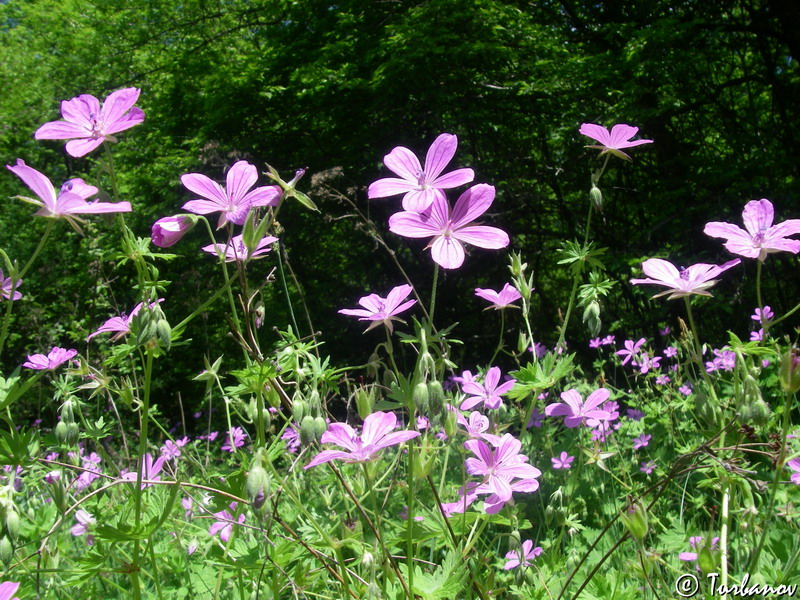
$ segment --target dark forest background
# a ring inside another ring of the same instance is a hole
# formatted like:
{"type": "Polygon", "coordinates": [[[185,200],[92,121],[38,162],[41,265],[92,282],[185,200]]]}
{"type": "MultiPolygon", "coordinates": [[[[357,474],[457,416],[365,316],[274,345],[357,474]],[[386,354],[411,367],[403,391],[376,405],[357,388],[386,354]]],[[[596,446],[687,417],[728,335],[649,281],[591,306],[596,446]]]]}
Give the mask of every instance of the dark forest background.
{"type": "MultiPolygon", "coordinates": [[[[676,325],[683,303],[648,300],[653,291],[629,286],[645,257],[661,256],[681,265],[730,259],[720,242],[701,233],[706,221],[726,220],[739,224],[745,201],[767,197],[776,205],[777,220],[800,217],[798,122],[800,115],[800,5],[792,0],[557,1],[443,0],[421,1],[153,0],[5,0],[0,5],[0,159],[6,165],[20,157],[59,184],[72,176],[103,182],[96,157],[72,160],[59,142],[36,142],[32,134],[41,123],[59,118],[59,102],[87,92],[101,99],[117,88],[139,86],[146,123],[120,135],[114,153],[123,195],[135,208],[128,222],[144,237],[155,219],[176,213],[189,196],[178,176],[197,171],[222,180],[225,168],[242,157],[264,170],[268,162],[289,179],[298,167],[309,169],[300,186],[322,210],[314,214],[293,203],[281,212],[282,240],[299,287],[290,280],[295,302],[301,295],[335,365],[363,364],[380,333],[361,334],[363,327],[336,313],[370,291],[383,294],[403,281],[391,256],[375,240],[345,198],[370,218],[426,298],[433,265],[421,242],[401,239],[387,231],[387,217],[399,208],[399,199],[366,200],[366,188],[373,180],[390,175],[381,160],[397,144],[423,154],[441,131],[459,135],[459,150],[451,167],[472,166],[477,180],[497,186],[497,199],[486,220],[510,232],[511,250],[521,252],[535,275],[534,336],[551,347],[570,290],[570,276],[554,254],[560,240],[581,238],[588,204],[589,175],[597,156],[577,130],[582,122],[631,124],[656,143],[632,150],[633,163],[614,160],[601,184],[606,208],[593,222],[592,238],[605,248],[609,277],[619,281],[603,305],[603,333],[658,338],[658,328],[676,325]]],[[[1,365],[7,373],[29,354],[56,346],[76,347],[95,361],[107,342],[85,344],[85,336],[112,315],[136,303],[131,266],[115,267],[119,245],[113,221],[94,218],[81,239],[64,224],[22,286],[26,298],[15,307],[14,335],[1,365]]],[[[500,288],[509,278],[505,253],[476,250],[460,270],[444,274],[437,310],[438,324],[460,323],[453,335],[465,341],[459,360],[465,369],[489,361],[498,329],[472,291],[476,287],[500,288]]],[[[186,333],[190,340],[159,362],[157,401],[168,408],[179,391],[187,407],[199,404],[203,386],[191,381],[208,347],[211,359],[234,347],[227,335],[222,301],[186,333]]],[[[162,278],[171,281],[163,307],[170,321],[177,322],[220,285],[219,271],[199,247],[208,243],[199,228],[173,249],[182,257],[162,265],[162,278]]],[[[713,302],[702,301],[697,313],[706,339],[722,344],[727,328],[746,336],[755,301],[755,264],[751,261],[725,275],[713,302]]],[[[29,257],[46,224],[13,196],[27,191],[13,173],[0,175],[0,244],[15,260],[29,257]]],[[[774,255],[765,264],[764,297],[777,313],[796,304],[800,286],[796,256],[774,255]]],[[[265,339],[290,321],[284,294],[269,287],[265,339]]],[[[566,337],[574,350],[585,352],[588,334],[576,317],[566,337]]],[[[251,265],[253,277],[266,277],[276,262],[271,258],[251,265]]],[[[298,302],[300,334],[310,331],[298,302]]]]}

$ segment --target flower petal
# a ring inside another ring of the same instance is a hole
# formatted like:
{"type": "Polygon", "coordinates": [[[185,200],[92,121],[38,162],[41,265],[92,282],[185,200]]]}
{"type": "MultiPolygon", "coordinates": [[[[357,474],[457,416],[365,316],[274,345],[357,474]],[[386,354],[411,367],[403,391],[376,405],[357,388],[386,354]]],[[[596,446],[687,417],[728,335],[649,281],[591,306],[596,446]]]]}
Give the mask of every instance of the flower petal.
{"type": "Polygon", "coordinates": [[[494,200],[495,196],[495,188],[487,184],[478,184],[466,190],[458,199],[453,209],[451,218],[454,230],[469,224],[486,212],[494,200]]]}
{"type": "Polygon", "coordinates": [[[407,148],[399,146],[392,150],[389,154],[384,157],[384,163],[390,170],[404,179],[410,182],[418,185],[418,180],[422,173],[422,169],[418,158],[407,148]]]}
{"type": "Polygon", "coordinates": [[[427,153],[425,163],[425,172],[426,178],[429,183],[438,177],[447,165],[452,160],[457,148],[457,136],[452,134],[443,133],[436,138],[430,147],[427,153]]]}
{"type": "Polygon", "coordinates": [[[450,238],[443,236],[439,236],[433,242],[431,248],[432,257],[434,261],[444,268],[449,269],[459,268],[464,263],[465,254],[463,246],[454,236],[450,238]]]}
{"type": "Polygon", "coordinates": [[[45,206],[54,207],[56,196],[55,190],[50,180],[41,173],[31,167],[27,166],[22,159],[18,159],[15,166],[7,165],[7,168],[20,178],[39,198],[43,200],[45,206]]]}
{"type": "Polygon", "coordinates": [[[487,249],[498,249],[506,247],[510,242],[507,233],[500,229],[488,226],[477,225],[475,226],[463,227],[453,232],[453,237],[457,239],[475,246],[487,249]]]}
{"type": "Polygon", "coordinates": [[[228,198],[235,204],[239,204],[247,193],[247,191],[255,185],[258,177],[257,170],[255,166],[245,161],[237,161],[229,170],[226,176],[226,190],[228,198]]]}

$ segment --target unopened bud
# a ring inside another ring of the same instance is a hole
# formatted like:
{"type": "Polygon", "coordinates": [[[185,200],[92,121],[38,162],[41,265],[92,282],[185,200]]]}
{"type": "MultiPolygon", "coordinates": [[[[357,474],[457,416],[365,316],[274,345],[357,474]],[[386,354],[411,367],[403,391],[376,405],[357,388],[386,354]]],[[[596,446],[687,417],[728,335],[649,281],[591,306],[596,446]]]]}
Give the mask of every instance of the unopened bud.
{"type": "Polygon", "coordinates": [[[445,433],[449,438],[453,437],[456,433],[457,429],[457,415],[456,411],[448,409],[443,425],[445,433]]]}
{"type": "Polygon", "coordinates": [[[328,425],[325,419],[321,416],[317,416],[314,420],[314,432],[316,440],[319,441],[324,433],[328,430],[328,425]]]}
{"type": "Polygon", "coordinates": [[[632,536],[641,543],[648,533],[648,521],[646,509],[641,501],[637,501],[628,511],[623,512],[620,516],[621,521],[632,536]]]}
{"type": "Polygon", "coordinates": [[[305,416],[309,414],[308,407],[307,403],[303,399],[295,398],[292,403],[292,412],[293,420],[297,423],[301,423],[305,416]]]}
{"type": "MultiPolygon", "coordinates": [[[[265,503],[270,487],[270,480],[268,475],[264,468],[259,463],[251,467],[246,480],[246,489],[251,503],[254,508],[259,508],[265,503]]],[[[260,461],[260,456],[256,460],[260,461]]]]}
{"type": "Polygon", "coordinates": [[[4,524],[4,529],[10,539],[14,542],[19,538],[20,518],[17,512],[12,508],[7,511],[4,524]]]}
{"type": "Polygon", "coordinates": [[[796,348],[790,348],[781,356],[780,371],[780,381],[783,391],[790,394],[800,391],[800,349],[796,348]]]}
{"type": "Polygon", "coordinates": [[[711,573],[716,571],[718,562],[716,556],[717,552],[713,551],[706,544],[698,553],[698,560],[697,565],[703,573],[711,573]]]}
{"type": "Polygon", "coordinates": [[[420,382],[415,387],[413,393],[413,407],[422,414],[428,414],[429,406],[429,400],[428,387],[426,383],[420,382]]]}
{"type": "Polygon", "coordinates": [[[308,446],[316,441],[314,417],[307,415],[305,415],[300,424],[300,438],[301,442],[304,446],[308,446]]]}
{"type": "Polygon", "coordinates": [[[0,540],[0,561],[7,567],[10,565],[13,559],[14,550],[11,542],[7,536],[3,536],[0,540]]]}
{"type": "Polygon", "coordinates": [[[440,415],[444,409],[444,401],[445,399],[443,387],[440,381],[435,380],[428,383],[427,386],[429,405],[431,415],[440,415]]]}
{"type": "Polygon", "coordinates": [[[590,199],[593,206],[598,212],[602,212],[603,208],[603,198],[601,190],[597,187],[593,186],[590,191],[590,199]]]}
{"type": "Polygon", "coordinates": [[[358,388],[355,393],[355,398],[356,406],[359,417],[363,420],[372,413],[374,404],[374,398],[372,390],[367,390],[363,388],[358,388]]]}
{"type": "Polygon", "coordinates": [[[602,326],[600,316],[600,304],[596,301],[592,301],[585,307],[583,315],[583,320],[593,337],[599,335],[602,326]]]}

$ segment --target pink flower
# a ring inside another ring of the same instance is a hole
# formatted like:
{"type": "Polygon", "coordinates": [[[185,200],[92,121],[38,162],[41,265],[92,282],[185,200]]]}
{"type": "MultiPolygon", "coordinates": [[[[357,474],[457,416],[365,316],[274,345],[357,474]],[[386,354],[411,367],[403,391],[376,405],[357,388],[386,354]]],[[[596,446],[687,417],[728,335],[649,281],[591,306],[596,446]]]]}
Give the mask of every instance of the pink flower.
{"type": "Polygon", "coordinates": [[[93,545],[93,537],[88,534],[90,527],[96,523],[96,520],[90,513],[83,509],[78,509],[75,514],[75,517],[78,523],[71,528],[71,534],[75,537],[79,537],[85,535],[87,535],[87,545],[93,545]]]}
{"type": "Polygon", "coordinates": [[[652,435],[647,434],[643,434],[633,439],[633,449],[636,450],[649,445],[649,442],[652,437],[652,435]]]}
{"type": "Polygon", "coordinates": [[[653,258],[645,261],[642,265],[643,271],[649,277],[645,279],[630,279],[633,285],[650,284],[664,286],[668,289],[653,296],[655,298],[669,294],[668,299],[675,299],[695,294],[707,296],[712,296],[706,290],[714,286],[717,282],[716,278],[724,271],[737,265],[741,262],[738,258],[720,265],[715,265],[699,263],[679,271],[672,263],[662,259],[653,258]]]}
{"type": "Polygon", "coordinates": [[[678,352],[676,347],[671,346],[664,349],[664,356],[670,358],[672,358],[676,356],[678,352]]]}
{"type": "Polygon", "coordinates": [[[185,234],[193,228],[196,222],[196,217],[184,214],[167,217],[158,220],[152,225],[151,234],[151,239],[154,245],[164,248],[172,246],[182,239],[185,234]]]}
{"type": "Polygon", "coordinates": [[[204,246],[202,250],[216,256],[221,253],[225,258],[225,262],[243,261],[247,261],[266,254],[270,252],[272,244],[278,241],[278,238],[271,236],[264,236],[258,243],[251,254],[244,242],[242,235],[232,236],[229,244],[216,243],[204,246]]]}
{"type": "MultiPolygon", "coordinates": [[[[680,560],[690,562],[696,562],[698,559],[698,552],[681,552],[678,557],[680,560]]],[[[699,550],[704,541],[703,536],[693,536],[688,540],[693,551],[699,550]]],[[[718,544],[720,537],[713,537],[709,549],[713,550],[717,549],[718,544]]]]}
{"type": "Polygon", "coordinates": [[[22,285],[23,281],[22,279],[18,279],[13,282],[11,277],[4,278],[4,275],[2,269],[0,269],[0,300],[4,299],[14,301],[21,299],[22,295],[17,289],[22,285]]]}
{"type": "Polygon", "coordinates": [[[126,130],[143,122],[145,117],[144,112],[134,105],[141,91],[136,88],[126,88],[112,93],[106,98],[101,107],[98,99],[90,95],[81,95],[68,101],[62,101],[61,112],[64,120],[50,122],[43,125],[35,132],[35,139],[70,140],[66,145],[67,152],[74,157],[82,157],[100,146],[106,140],[117,142],[112,134],[126,130]]]}
{"type": "Polygon", "coordinates": [[[793,472],[789,479],[796,485],[800,485],[800,458],[795,458],[788,461],[786,465],[793,472]]]}
{"type": "Polygon", "coordinates": [[[595,124],[583,123],[579,130],[580,133],[597,141],[601,145],[592,145],[587,147],[601,150],[601,154],[610,153],[620,158],[630,160],[632,159],[620,149],[638,146],[644,144],[652,143],[654,140],[643,139],[635,141],[628,141],[638,132],[638,128],[625,124],[618,124],[614,125],[610,132],[604,127],[595,124]]]}
{"type": "Polygon", "coordinates": [[[644,473],[649,475],[657,466],[655,462],[651,461],[641,463],[640,471],[644,473]]]}
{"type": "Polygon", "coordinates": [[[510,284],[506,283],[502,289],[498,292],[490,289],[475,288],[475,295],[491,303],[491,305],[484,310],[493,309],[497,310],[512,307],[517,307],[511,303],[521,298],[521,294],[510,284]]]}
{"type": "MultiPolygon", "coordinates": [[[[155,461],[150,453],[146,453],[142,459],[142,481],[160,481],[160,476],[165,460],[165,456],[159,456],[155,461]]],[[[136,471],[122,473],[121,479],[127,481],[136,482],[138,476],[136,471]]],[[[152,487],[153,483],[141,483],[141,489],[152,487]]]]}
{"type": "Polygon", "coordinates": [[[530,566],[531,562],[543,552],[542,547],[533,547],[533,543],[532,540],[525,540],[519,550],[510,551],[504,556],[508,560],[504,566],[504,570],[508,570],[519,567],[525,567],[530,566]]]}
{"type": "MultiPolygon", "coordinates": [[[[115,332],[115,335],[111,336],[111,341],[116,341],[120,339],[131,332],[131,325],[134,319],[143,307],[144,303],[139,303],[134,308],[127,316],[123,314],[109,319],[95,331],[87,337],[87,342],[100,333],[115,332]]],[[[159,298],[156,302],[150,303],[150,309],[154,308],[157,303],[163,302],[164,298],[159,298]]]]}
{"type": "Polygon", "coordinates": [[[622,361],[622,366],[633,360],[634,366],[636,363],[636,358],[642,345],[646,342],[645,338],[641,338],[637,341],[629,340],[624,341],[624,349],[615,352],[615,354],[624,357],[622,361]]]}
{"type": "Polygon", "coordinates": [[[772,203],[766,199],[749,201],[744,208],[742,217],[746,230],[725,222],[710,222],[705,227],[704,232],[711,237],[726,239],[725,248],[732,253],[749,258],[757,258],[763,262],[768,254],[785,251],[797,254],[800,250],[800,240],[788,239],[788,236],[800,233],[800,219],[789,220],[773,226],[774,212],[772,203]]]}
{"type": "Polygon", "coordinates": [[[568,455],[567,451],[562,451],[559,457],[551,457],[552,467],[554,470],[563,469],[570,469],[575,457],[568,455]]]}
{"type": "Polygon", "coordinates": [[[19,598],[14,596],[21,583],[18,582],[4,582],[0,584],[0,600],[19,600],[19,598]]]}
{"type": "Polygon", "coordinates": [[[519,454],[521,442],[510,434],[505,434],[494,443],[495,449],[491,448],[486,442],[479,440],[468,440],[463,445],[476,456],[466,459],[466,471],[471,475],[478,475],[483,477],[482,481],[469,491],[478,494],[489,494],[488,504],[504,503],[510,500],[513,492],[512,481],[517,480],[525,483],[524,491],[534,492],[539,486],[537,479],[542,472],[527,463],[529,457],[519,454]]]}
{"type": "Polygon", "coordinates": [[[13,166],[7,165],[8,169],[16,175],[37,195],[39,199],[23,197],[18,197],[41,208],[34,215],[53,218],[66,218],[75,228],[76,215],[110,213],[131,212],[132,208],[129,202],[110,203],[104,202],[86,202],[88,198],[98,193],[98,188],[88,185],[80,178],[71,179],[64,183],[57,195],[50,180],[40,172],[26,165],[23,160],[17,158],[17,164],[13,166]]]}
{"type": "Polygon", "coordinates": [[[228,452],[233,453],[235,449],[244,445],[247,436],[243,429],[237,426],[232,428],[229,435],[226,437],[221,449],[228,452]]]}
{"type": "Polygon", "coordinates": [[[66,349],[58,347],[53,347],[47,356],[41,354],[29,355],[27,361],[23,363],[23,367],[38,370],[53,370],[77,355],[77,350],[73,349],[66,349]]]}
{"type": "Polygon", "coordinates": [[[773,319],[774,313],[770,307],[771,306],[765,306],[762,308],[756,308],[753,315],[751,315],[751,319],[759,323],[769,322],[773,319]]]}
{"type": "Polygon", "coordinates": [[[389,227],[392,232],[405,237],[416,238],[433,238],[429,244],[434,261],[445,269],[455,269],[463,264],[465,253],[462,242],[489,249],[497,249],[505,247],[509,244],[508,234],[497,228],[473,224],[474,220],[486,212],[493,202],[495,195],[495,187],[485,184],[478,184],[465,191],[459,198],[452,211],[446,197],[437,195],[429,208],[423,213],[407,211],[394,214],[389,221],[389,227]]]}
{"type": "Polygon", "coordinates": [[[334,460],[342,460],[346,462],[368,462],[376,459],[380,451],[390,446],[399,444],[421,435],[416,431],[403,431],[393,432],[397,425],[397,418],[394,413],[376,412],[368,416],[364,421],[361,436],[356,435],[352,427],[345,423],[332,423],[321,438],[321,443],[332,443],[346,449],[346,451],[332,450],[324,450],[311,460],[306,469],[334,460]]]}
{"type": "Polygon", "coordinates": [[[579,392],[573,389],[561,393],[562,402],[549,404],[545,409],[545,413],[549,416],[565,416],[564,425],[570,429],[584,424],[590,427],[595,427],[602,421],[607,420],[610,416],[608,412],[599,408],[610,396],[609,390],[605,388],[599,388],[590,394],[584,402],[579,392]]]}
{"type": "Polygon", "coordinates": [[[511,390],[517,380],[511,379],[499,385],[501,370],[497,367],[492,367],[486,372],[484,383],[480,384],[475,381],[462,383],[462,391],[469,395],[460,406],[460,410],[468,410],[479,404],[483,403],[486,408],[491,409],[499,409],[502,405],[502,401],[501,396],[505,394],[511,390]]]}
{"type": "Polygon", "coordinates": [[[626,410],[627,417],[635,421],[641,420],[645,415],[645,413],[637,409],[630,408],[626,410]]]}
{"type": "Polygon", "coordinates": [[[256,183],[258,176],[256,167],[245,161],[238,161],[229,170],[226,177],[226,188],[224,189],[216,182],[202,174],[190,173],[180,176],[182,184],[191,191],[203,198],[191,200],[184,204],[182,208],[196,214],[204,215],[217,212],[221,212],[218,222],[218,228],[223,227],[228,221],[241,226],[244,222],[251,207],[274,206],[278,204],[281,194],[277,186],[264,186],[250,190],[256,183]]]}
{"type": "Polygon", "coordinates": [[[457,412],[457,422],[464,427],[469,438],[476,439],[482,437],[483,433],[487,431],[489,427],[489,419],[477,411],[474,411],[470,413],[468,421],[460,412],[457,412]]]}
{"type": "Polygon", "coordinates": [[[427,153],[424,171],[416,156],[407,148],[400,146],[393,149],[384,159],[385,166],[401,178],[387,178],[376,181],[368,187],[368,198],[381,198],[403,193],[403,208],[407,211],[422,212],[432,204],[435,198],[444,198],[445,194],[440,190],[453,188],[471,182],[475,174],[470,168],[461,168],[444,175],[440,175],[454,155],[457,147],[457,136],[443,132],[433,143],[427,153]]]}
{"type": "Polygon", "coordinates": [[[410,284],[393,287],[385,299],[374,293],[361,298],[358,302],[363,308],[359,309],[342,309],[337,312],[350,316],[358,316],[360,321],[373,321],[364,332],[368,331],[383,323],[391,333],[393,329],[393,321],[405,322],[395,316],[416,304],[416,300],[404,301],[412,291],[410,284]]]}
{"type": "MultiPolygon", "coordinates": [[[[227,543],[231,537],[233,523],[243,524],[246,519],[245,513],[238,516],[238,521],[234,519],[233,515],[227,509],[213,514],[213,516],[218,520],[214,522],[209,529],[209,535],[214,536],[218,534],[222,542],[227,543]]],[[[235,512],[238,503],[234,502],[229,505],[230,511],[235,512]]]]}

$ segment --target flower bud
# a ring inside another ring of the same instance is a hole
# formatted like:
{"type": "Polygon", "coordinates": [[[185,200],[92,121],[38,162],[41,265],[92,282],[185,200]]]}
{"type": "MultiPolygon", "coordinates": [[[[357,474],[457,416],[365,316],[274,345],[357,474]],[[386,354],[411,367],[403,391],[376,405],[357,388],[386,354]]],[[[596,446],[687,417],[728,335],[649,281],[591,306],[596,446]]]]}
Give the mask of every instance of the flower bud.
{"type": "Polygon", "coordinates": [[[704,546],[698,553],[698,560],[697,565],[703,573],[710,573],[717,570],[718,561],[716,556],[717,552],[712,550],[708,546],[704,546]]]}
{"type": "Polygon", "coordinates": [[[357,410],[359,417],[363,420],[372,413],[374,404],[374,396],[371,390],[368,391],[362,387],[356,390],[355,395],[355,399],[357,410]]]}
{"type": "Polygon", "coordinates": [[[440,415],[444,409],[444,399],[445,401],[444,391],[441,382],[435,380],[427,383],[427,389],[429,402],[429,406],[431,415],[440,415]]]}
{"type": "Polygon", "coordinates": [[[306,415],[309,415],[308,406],[306,402],[299,398],[295,398],[292,403],[292,412],[293,420],[297,423],[301,423],[306,415]]]}
{"type": "Polygon", "coordinates": [[[311,445],[315,440],[316,442],[314,417],[310,415],[305,415],[300,424],[300,437],[301,443],[305,446],[311,445]]]}
{"type": "Polygon", "coordinates": [[[517,253],[511,253],[509,269],[513,277],[521,277],[523,274],[528,264],[522,262],[521,254],[517,253]]]}
{"type": "Polygon", "coordinates": [[[779,377],[783,391],[787,393],[795,393],[800,391],[800,349],[796,348],[790,348],[781,356],[780,373],[779,377]]]}
{"type": "Polygon", "coordinates": [[[20,518],[17,512],[12,508],[7,511],[5,516],[4,529],[10,539],[14,542],[19,538],[20,518]]]}
{"type": "Polygon", "coordinates": [[[429,409],[429,400],[428,387],[426,383],[420,382],[415,387],[413,393],[413,407],[422,414],[427,414],[429,409]]]}
{"type": "Polygon", "coordinates": [[[11,542],[7,536],[3,536],[0,540],[0,561],[7,567],[9,566],[13,559],[14,550],[11,542]]]}
{"type": "Polygon", "coordinates": [[[648,529],[648,521],[646,509],[641,501],[638,501],[632,505],[628,511],[624,511],[620,516],[622,522],[628,531],[637,541],[641,543],[647,535],[648,529]]]}
{"type": "Polygon", "coordinates": [[[316,440],[319,441],[324,433],[328,430],[328,425],[325,419],[321,416],[317,416],[314,420],[314,432],[316,440]]]}
{"type": "MultiPolygon", "coordinates": [[[[246,480],[246,489],[251,503],[254,508],[258,509],[265,503],[270,487],[270,480],[268,475],[264,468],[259,463],[251,467],[246,480]]],[[[253,463],[260,462],[260,457],[259,455],[253,463]]]]}
{"type": "Polygon", "coordinates": [[[446,435],[451,438],[456,434],[457,428],[457,414],[455,410],[448,409],[446,416],[444,420],[443,427],[446,435]]]}
{"type": "Polygon", "coordinates": [[[592,301],[585,307],[583,315],[583,320],[593,337],[599,335],[601,329],[600,310],[600,304],[596,301],[592,301]]]}
{"type": "Polygon", "coordinates": [[[393,371],[386,369],[383,373],[383,377],[382,377],[384,388],[391,389],[393,385],[397,385],[397,378],[393,371]]]}
{"type": "Polygon", "coordinates": [[[591,202],[594,207],[598,212],[602,212],[603,208],[603,198],[601,190],[597,187],[593,185],[590,191],[590,198],[591,202]]]}
{"type": "Polygon", "coordinates": [[[321,401],[319,392],[315,389],[310,392],[307,398],[308,407],[311,414],[315,416],[319,416],[321,412],[321,401]]]}
{"type": "Polygon", "coordinates": [[[170,217],[166,217],[158,220],[152,225],[151,234],[151,240],[155,246],[164,248],[169,247],[175,244],[189,231],[195,226],[197,219],[196,215],[185,214],[181,214],[170,217]]]}
{"type": "Polygon", "coordinates": [[[169,350],[171,346],[171,327],[168,322],[164,319],[159,319],[157,323],[156,329],[157,333],[157,337],[159,341],[165,350],[169,350]]]}

